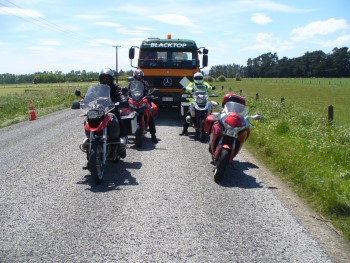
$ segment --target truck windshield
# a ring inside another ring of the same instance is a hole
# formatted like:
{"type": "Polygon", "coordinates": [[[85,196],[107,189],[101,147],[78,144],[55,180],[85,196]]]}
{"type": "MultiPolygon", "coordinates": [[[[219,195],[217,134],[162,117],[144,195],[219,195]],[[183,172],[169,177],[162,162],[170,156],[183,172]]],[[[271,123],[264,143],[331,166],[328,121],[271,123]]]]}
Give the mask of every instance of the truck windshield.
{"type": "Polygon", "coordinates": [[[148,50],[143,48],[140,52],[140,68],[170,68],[179,69],[183,68],[190,69],[195,69],[197,65],[196,51],[173,50],[160,50],[156,51],[153,49],[148,50]]]}

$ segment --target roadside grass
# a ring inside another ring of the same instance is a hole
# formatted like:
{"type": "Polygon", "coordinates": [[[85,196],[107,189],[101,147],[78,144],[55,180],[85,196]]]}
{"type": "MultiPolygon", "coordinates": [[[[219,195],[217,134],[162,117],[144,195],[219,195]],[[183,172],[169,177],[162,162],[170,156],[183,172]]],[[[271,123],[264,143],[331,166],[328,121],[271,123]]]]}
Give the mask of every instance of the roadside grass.
{"type": "Polygon", "coordinates": [[[220,102],[223,95],[231,91],[239,94],[242,89],[242,95],[246,97],[251,114],[259,112],[265,116],[263,121],[254,121],[251,136],[245,145],[255,156],[263,162],[277,175],[285,182],[315,210],[322,216],[333,223],[343,234],[346,239],[350,242],[350,124],[349,119],[350,93],[350,83],[342,86],[333,86],[328,84],[319,86],[297,83],[295,87],[273,83],[267,79],[263,81],[228,81],[224,83],[211,83],[217,86],[218,100],[220,102]],[[334,121],[329,124],[327,116],[327,108],[329,104],[335,105],[334,121]],[[285,103],[281,103],[281,97],[285,97],[285,103]],[[256,101],[256,93],[261,94],[256,101]]]}
{"type": "Polygon", "coordinates": [[[334,108],[334,122],[341,124],[349,124],[350,116],[350,112],[349,108],[350,102],[350,79],[346,78],[342,79],[286,79],[280,78],[278,79],[242,79],[242,81],[236,81],[232,79],[228,79],[226,82],[213,82],[210,84],[215,85],[219,94],[233,92],[239,94],[242,90],[242,96],[250,96],[250,101],[256,99],[256,94],[258,94],[260,99],[272,99],[279,103],[283,97],[286,105],[296,105],[307,111],[310,111],[320,116],[324,116],[324,119],[327,120],[328,108],[331,104],[334,108]]]}
{"type": "MultiPolygon", "coordinates": [[[[263,121],[255,121],[250,137],[245,145],[250,151],[305,200],[315,210],[325,218],[333,223],[343,234],[346,239],[350,242],[350,113],[349,109],[350,101],[350,79],[244,79],[240,81],[229,79],[225,82],[213,82],[212,85],[216,85],[219,97],[213,100],[220,102],[224,94],[232,92],[245,96],[252,115],[260,111],[265,117],[263,121]],[[334,121],[330,124],[327,117],[328,105],[334,105],[334,121]],[[258,92],[260,100],[255,100],[258,92]],[[281,98],[286,100],[281,104],[281,98]]],[[[90,83],[84,83],[79,86],[56,87],[48,84],[42,91],[34,91],[24,92],[24,89],[33,89],[29,87],[16,88],[15,92],[2,93],[0,88],[0,128],[20,121],[29,120],[29,100],[33,101],[38,116],[71,107],[72,102],[78,100],[74,93],[75,89],[80,89],[84,95],[90,83]]]]}
{"type": "Polygon", "coordinates": [[[38,117],[63,109],[70,108],[73,101],[77,101],[78,100],[74,93],[75,89],[80,89],[84,94],[90,84],[79,84],[75,85],[69,84],[64,85],[42,84],[39,86],[32,84],[34,85],[22,87],[13,85],[7,85],[7,88],[0,88],[0,128],[5,127],[15,123],[21,122],[30,119],[29,104],[30,100],[32,101],[37,117],[38,117]]]}

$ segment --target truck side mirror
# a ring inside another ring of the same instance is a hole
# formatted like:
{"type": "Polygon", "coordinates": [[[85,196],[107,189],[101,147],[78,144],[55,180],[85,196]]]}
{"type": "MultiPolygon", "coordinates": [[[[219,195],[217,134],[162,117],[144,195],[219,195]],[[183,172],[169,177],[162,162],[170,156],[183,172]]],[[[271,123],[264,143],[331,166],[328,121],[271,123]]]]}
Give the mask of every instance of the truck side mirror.
{"type": "Polygon", "coordinates": [[[129,51],[129,59],[134,59],[135,55],[135,49],[134,48],[130,48],[129,51]]]}
{"type": "Polygon", "coordinates": [[[208,49],[203,49],[203,54],[207,55],[208,53],[208,49]]]}
{"type": "Polygon", "coordinates": [[[208,65],[208,56],[207,55],[203,55],[202,65],[203,67],[207,67],[208,65]]]}

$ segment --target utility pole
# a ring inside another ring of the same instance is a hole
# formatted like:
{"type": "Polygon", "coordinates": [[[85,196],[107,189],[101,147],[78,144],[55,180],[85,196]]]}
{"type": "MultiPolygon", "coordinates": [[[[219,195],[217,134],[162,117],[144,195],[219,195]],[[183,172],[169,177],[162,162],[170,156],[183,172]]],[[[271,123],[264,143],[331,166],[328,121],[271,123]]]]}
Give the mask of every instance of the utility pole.
{"type": "Polygon", "coordinates": [[[122,47],[120,46],[111,46],[116,48],[116,83],[118,83],[118,47],[122,47]]]}

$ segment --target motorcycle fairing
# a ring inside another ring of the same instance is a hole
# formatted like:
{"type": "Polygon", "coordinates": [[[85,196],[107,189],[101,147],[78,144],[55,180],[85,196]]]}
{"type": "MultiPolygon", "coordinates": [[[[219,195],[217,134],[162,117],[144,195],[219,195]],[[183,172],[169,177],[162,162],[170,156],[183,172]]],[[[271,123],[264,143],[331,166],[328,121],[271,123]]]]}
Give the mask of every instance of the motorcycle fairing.
{"type": "Polygon", "coordinates": [[[138,110],[141,109],[145,108],[146,109],[150,108],[148,101],[148,99],[146,99],[138,101],[134,100],[131,97],[128,101],[130,106],[133,108],[138,110]]]}
{"type": "Polygon", "coordinates": [[[234,112],[230,112],[228,116],[225,118],[224,122],[230,126],[233,127],[241,127],[245,126],[245,122],[242,116],[234,112]]]}
{"type": "Polygon", "coordinates": [[[87,131],[92,131],[94,132],[103,130],[108,124],[112,119],[113,114],[112,113],[108,113],[102,121],[98,126],[99,127],[91,127],[88,121],[88,119],[86,122],[84,126],[84,129],[87,131]]]}
{"type": "Polygon", "coordinates": [[[156,104],[152,102],[151,101],[152,106],[151,107],[151,113],[155,121],[157,119],[158,115],[158,108],[156,104]]]}

